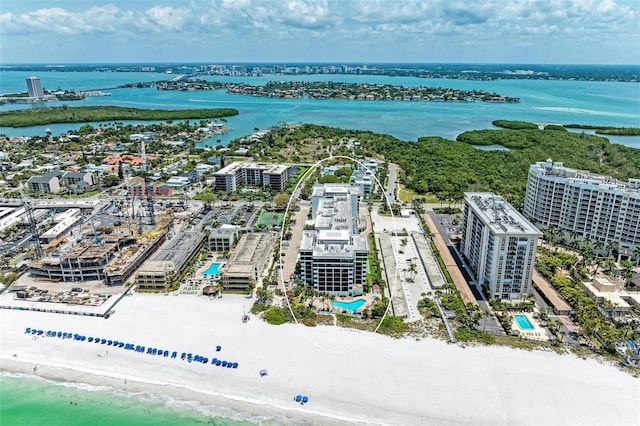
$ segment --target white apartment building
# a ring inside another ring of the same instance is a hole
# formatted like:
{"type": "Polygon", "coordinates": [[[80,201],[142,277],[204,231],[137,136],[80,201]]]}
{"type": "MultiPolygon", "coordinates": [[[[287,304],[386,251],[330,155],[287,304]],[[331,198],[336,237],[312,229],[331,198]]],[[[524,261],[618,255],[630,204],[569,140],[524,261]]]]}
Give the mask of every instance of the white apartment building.
{"type": "Polygon", "coordinates": [[[26,79],[28,94],[29,98],[43,98],[44,94],[41,83],[40,79],[36,77],[30,77],[26,79]]]}
{"type": "Polygon", "coordinates": [[[541,232],[514,208],[502,198],[491,193],[477,192],[465,193],[465,200],[461,238],[461,252],[470,267],[477,283],[486,289],[490,297],[506,300],[520,300],[530,291],[537,244],[541,232]]]}
{"type": "Polygon", "coordinates": [[[623,255],[631,255],[635,247],[640,246],[640,179],[630,179],[624,183],[613,178],[565,167],[562,162],[554,162],[549,159],[530,166],[524,205],[524,214],[543,226],[555,226],[567,232],[576,232],[581,237],[605,242],[614,241],[618,244],[618,252],[623,255]]]}
{"type": "Polygon", "coordinates": [[[314,185],[311,212],[315,230],[304,231],[300,245],[298,262],[301,279],[319,293],[343,296],[362,295],[366,278],[367,257],[369,250],[367,238],[358,234],[358,204],[360,193],[358,186],[339,184],[314,185]]]}
{"type": "Polygon", "coordinates": [[[234,162],[214,173],[215,181],[215,190],[220,191],[233,192],[244,186],[255,187],[259,187],[276,192],[284,191],[286,187],[287,182],[295,173],[294,167],[288,165],[264,163],[244,162],[234,162]]]}

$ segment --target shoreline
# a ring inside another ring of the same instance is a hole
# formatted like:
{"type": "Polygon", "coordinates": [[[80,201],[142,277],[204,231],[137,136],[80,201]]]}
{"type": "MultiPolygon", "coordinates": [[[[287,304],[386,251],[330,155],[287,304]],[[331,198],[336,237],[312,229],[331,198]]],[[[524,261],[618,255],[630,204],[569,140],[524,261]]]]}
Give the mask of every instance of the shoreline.
{"type": "Polygon", "coordinates": [[[107,387],[111,389],[134,394],[148,394],[155,397],[162,397],[166,396],[180,402],[195,402],[204,407],[214,406],[221,412],[216,415],[234,420],[251,421],[256,418],[267,418],[277,422],[284,421],[288,424],[320,424],[334,426],[350,424],[373,425],[377,423],[362,422],[355,419],[341,418],[287,407],[268,404],[258,401],[227,394],[218,394],[200,389],[175,385],[161,382],[154,382],[138,377],[119,376],[80,369],[75,369],[69,366],[45,363],[39,360],[20,360],[16,358],[10,359],[2,357],[0,361],[0,371],[16,376],[22,376],[26,378],[38,378],[57,383],[88,385],[96,387],[107,387]],[[33,372],[33,367],[37,367],[37,371],[33,372]]]}
{"type": "Polygon", "coordinates": [[[306,327],[289,324],[272,326],[255,317],[246,323],[241,322],[241,315],[248,302],[243,296],[211,300],[192,296],[167,297],[135,294],[121,302],[116,313],[108,319],[13,310],[0,310],[0,370],[12,373],[34,375],[51,380],[110,387],[127,392],[132,391],[215,408],[213,414],[241,420],[268,418],[274,424],[382,424],[386,425],[447,424],[531,424],[531,418],[542,424],[636,424],[640,411],[634,404],[640,394],[640,380],[609,365],[590,359],[582,360],[572,354],[563,356],[551,352],[518,350],[513,348],[476,346],[462,347],[434,339],[395,339],[377,334],[342,329],[328,326],[306,327]],[[119,340],[147,346],[237,361],[240,367],[231,369],[140,353],[111,346],[67,339],[26,335],[25,327],[35,327],[119,340]],[[296,394],[309,395],[309,403],[302,405],[291,401],[296,394]],[[268,369],[267,377],[260,377],[260,369],[268,369]],[[222,345],[221,353],[215,351],[216,345],[222,345]]]}

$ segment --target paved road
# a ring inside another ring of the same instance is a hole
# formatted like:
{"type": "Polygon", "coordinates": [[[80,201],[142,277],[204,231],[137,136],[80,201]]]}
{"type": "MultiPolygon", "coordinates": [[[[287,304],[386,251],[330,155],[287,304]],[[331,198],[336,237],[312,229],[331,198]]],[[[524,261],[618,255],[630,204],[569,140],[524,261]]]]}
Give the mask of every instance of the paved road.
{"type": "Polygon", "coordinates": [[[397,166],[393,163],[388,163],[389,166],[388,183],[387,195],[391,204],[396,203],[396,195],[397,173],[396,168],[397,166]]]}

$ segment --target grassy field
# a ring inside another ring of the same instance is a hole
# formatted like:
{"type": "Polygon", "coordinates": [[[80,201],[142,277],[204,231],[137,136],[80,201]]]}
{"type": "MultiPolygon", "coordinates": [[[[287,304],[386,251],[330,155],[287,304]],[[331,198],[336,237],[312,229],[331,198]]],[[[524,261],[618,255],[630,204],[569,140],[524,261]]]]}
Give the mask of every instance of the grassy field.
{"type": "Polygon", "coordinates": [[[11,127],[27,127],[31,126],[61,123],[75,123],[122,120],[170,120],[193,119],[209,119],[237,115],[238,110],[230,108],[202,109],[168,110],[160,110],[142,109],[112,106],[92,106],[70,107],[64,106],[60,107],[54,107],[8,111],[0,112],[0,126],[11,127]]]}

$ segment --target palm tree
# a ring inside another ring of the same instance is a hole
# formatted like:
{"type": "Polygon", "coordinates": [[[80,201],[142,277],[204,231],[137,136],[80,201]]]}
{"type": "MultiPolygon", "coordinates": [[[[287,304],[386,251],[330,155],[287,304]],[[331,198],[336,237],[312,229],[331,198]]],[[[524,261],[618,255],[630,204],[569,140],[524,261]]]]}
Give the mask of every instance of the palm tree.
{"type": "Polygon", "coordinates": [[[606,244],[607,256],[607,257],[611,257],[614,251],[618,248],[618,244],[615,240],[611,240],[606,244]]]}
{"type": "Polygon", "coordinates": [[[640,246],[636,246],[633,251],[634,256],[635,254],[636,260],[636,264],[637,266],[640,265],[640,246]]]}
{"type": "Polygon", "coordinates": [[[627,260],[623,260],[622,262],[621,260],[622,271],[622,275],[625,280],[625,286],[628,285],[633,275],[633,264],[632,262],[627,260]]]}
{"type": "Polygon", "coordinates": [[[404,253],[404,249],[408,243],[407,238],[402,238],[400,242],[401,250],[400,248],[400,253],[404,253]]]}
{"type": "Polygon", "coordinates": [[[605,243],[601,240],[596,240],[593,245],[594,250],[595,250],[597,254],[598,256],[603,249],[604,249],[605,245],[605,243]]]}

